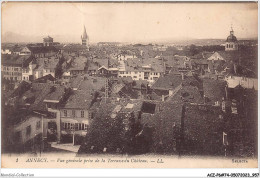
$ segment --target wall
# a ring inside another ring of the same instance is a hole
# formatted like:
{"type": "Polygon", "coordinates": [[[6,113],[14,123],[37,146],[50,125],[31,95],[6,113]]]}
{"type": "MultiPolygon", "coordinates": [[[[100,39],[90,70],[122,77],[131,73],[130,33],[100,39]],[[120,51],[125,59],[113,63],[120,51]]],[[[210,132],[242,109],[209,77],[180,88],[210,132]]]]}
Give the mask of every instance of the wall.
{"type": "Polygon", "coordinates": [[[75,134],[84,135],[86,134],[86,130],[89,124],[89,114],[88,110],[79,110],[75,109],[75,118],[72,114],[73,109],[62,109],[61,111],[60,109],[61,122],[61,126],[62,134],[72,134],[74,124],[80,124],[84,125],[84,129],[78,130],[80,129],[76,129],[75,134]],[[67,124],[69,123],[70,125],[73,124],[73,126],[71,126],[71,129],[65,128],[65,123],[67,124]],[[84,117],[81,117],[81,111],[84,111],[84,117]],[[64,115],[64,110],[68,111],[67,112],[67,116],[64,115]]]}
{"type": "Polygon", "coordinates": [[[31,139],[32,139],[37,135],[41,133],[42,133],[42,122],[41,118],[36,116],[33,116],[29,118],[23,122],[18,124],[14,126],[14,133],[19,132],[20,130],[21,134],[21,138],[20,143],[24,143],[31,139]],[[28,136],[26,133],[26,130],[28,126],[31,126],[31,132],[28,136]],[[37,128],[36,129],[37,122],[40,122],[40,126],[37,128]]]}
{"type": "Polygon", "coordinates": [[[22,80],[22,69],[21,67],[13,66],[3,66],[2,64],[1,69],[3,78],[11,80],[22,80]]]}
{"type": "Polygon", "coordinates": [[[225,82],[226,80],[229,88],[234,88],[240,84],[241,86],[245,88],[249,88],[252,89],[254,87],[255,90],[258,90],[258,79],[254,78],[241,77],[235,76],[230,76],[225,78],[225,82]]]}

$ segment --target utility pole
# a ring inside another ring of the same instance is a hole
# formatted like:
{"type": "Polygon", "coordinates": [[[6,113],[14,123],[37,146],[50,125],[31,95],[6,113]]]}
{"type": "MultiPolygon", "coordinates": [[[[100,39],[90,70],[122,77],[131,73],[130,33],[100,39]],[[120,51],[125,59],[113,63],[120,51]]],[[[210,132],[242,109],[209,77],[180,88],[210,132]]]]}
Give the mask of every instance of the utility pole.
{"type": "Polygon", "coordinates": [[[108,94],[109,87],[108,84],[108,78],[106,78],[105,87],[105,104],[107,102],[108,94]]]}
{"type": "Polygon", "coordinates": [[[41,152],[43,152],[44,148],[44,140],[43,133],[44,135],[43,130],[44,130],[43,125],[44,125],[43,120],[43,116],[41,116],[41,127],[42,135],[40,149],[40,155],[41,157],[41,152]],[[43,148],[42,149],[42,147],[43,147],[43,148]]]}
{"type": "Polygon", "coordinates": [[[73,131],[73,147],[75,144],[75,122],[73,125],[72,133],[73,131]]]}

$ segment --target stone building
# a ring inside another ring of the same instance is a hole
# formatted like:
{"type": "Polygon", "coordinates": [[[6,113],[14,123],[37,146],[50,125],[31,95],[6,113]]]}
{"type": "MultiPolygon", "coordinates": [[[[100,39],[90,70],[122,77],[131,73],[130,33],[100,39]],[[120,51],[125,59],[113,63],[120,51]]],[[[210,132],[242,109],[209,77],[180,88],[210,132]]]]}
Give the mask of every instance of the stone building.
{"type": "Polygon", "coordinates": [[[225,47],[225,51],[231,51],[238,50],[238,42],[236,36],[234,34],[233,28],[231,27],[230,35],[228,36],[226,42],[225,47]]]}

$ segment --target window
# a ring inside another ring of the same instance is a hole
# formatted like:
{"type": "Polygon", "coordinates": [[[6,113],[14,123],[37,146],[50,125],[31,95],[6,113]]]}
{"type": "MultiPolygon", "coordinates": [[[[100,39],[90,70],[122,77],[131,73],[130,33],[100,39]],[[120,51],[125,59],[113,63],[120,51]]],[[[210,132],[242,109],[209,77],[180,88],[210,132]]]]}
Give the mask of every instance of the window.
{"type": "Polygon", "coordinates": [[[90,111],[88,114],[88,119],[91,119],[92,117],[92,113],[90,111]]]}
{"type": "Polygon", "coordinates": [[[79,130],[79,125],[80,124],[76,123],[73,125],[75,126],[75,130],[79,130]]]}
{"type": "Polygon", "coordinates": [[[36,126],[36,130],[40,129],[41,127],[41,121],[37,121],[36,126]]]}
{"type": "Polygon", "coordinates": [[[85,116],[84,111],[81,111],[81,117],[84,118],[85,116]]]}
{"type": "Polygon", "coordinates": [[[138,72],[135,72],[135,74],[138,74],[138,72]]]}
{"type": "Polygon", "coordinates": [[[64,110],[64,117],[67,117],[67,110],[64,110]]]}
{"type": "Polygon", "coordinates": [[[72,122],[70,125],[70,129],[73,130],[74,128],[74,124],[72,122]]]}
{"type": "Polygon", "coordinates": [[[26,135],[28,138],[31,134],[31,125],[30,125],[26,127],[26,135]]]}
{"type": "Polygon", "coordinates": [[[79,123],[78,126],[78,130],[81,130],[81,123],[79,123]]]}
{"type": "Polygon", "coordinates": [[[72,117],[76,117],[76,115],[75,110],[72,110],[72,117]]]}
{"type": "Polygon", "coordinates": [[[68,129],[68,123],[65,122],[64,125],[64,129],[68,129]]]}
{"type": "Polygon", "coordinates": [[[87,131],[89,129],[89,125],[88,124],[84,124],[84,126],[85,128],[83,129],[87,131]]]}

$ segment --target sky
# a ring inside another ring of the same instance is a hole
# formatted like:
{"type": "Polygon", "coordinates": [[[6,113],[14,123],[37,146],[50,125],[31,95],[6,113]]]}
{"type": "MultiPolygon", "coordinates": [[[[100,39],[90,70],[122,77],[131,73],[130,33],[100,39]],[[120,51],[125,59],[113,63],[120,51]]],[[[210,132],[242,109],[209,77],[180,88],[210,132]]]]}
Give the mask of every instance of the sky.
{"type": "Polygon", "coordinates": [[[83,32],[83,27],[85,26],[91,42],[109,41],[126,42],[145,42],[161,40],[166,41],[185,39],[216,39],[225,39],[229,34],[230,29],[232,24],[237,38],[253,38],[258,36],[258,10],[257,3],[86,3],[74,3],[68,2],[64,3],[36,2],[8,2],[2,4],[2,38],[6,35],[10,33],[17,38],[24,38],[24,41],[37,38],[41,41],[40,37],[49,35],[53,37],[57,37],[60,42],[80,42],[80,37],[83,32]]]}

